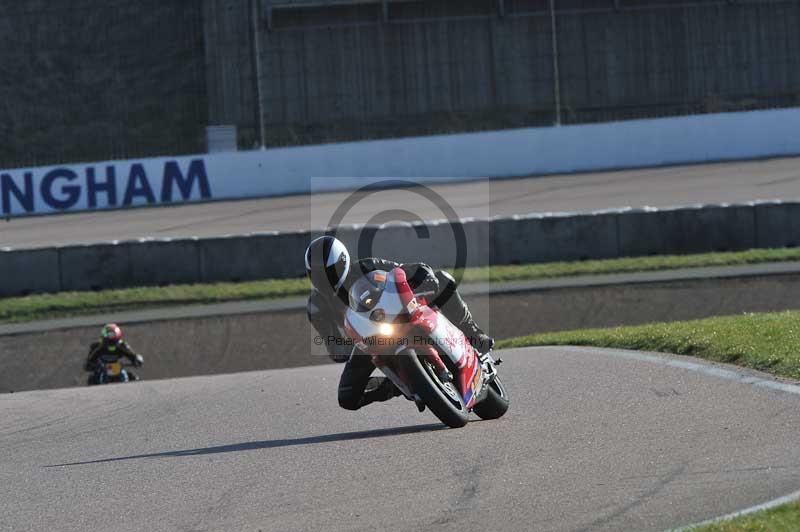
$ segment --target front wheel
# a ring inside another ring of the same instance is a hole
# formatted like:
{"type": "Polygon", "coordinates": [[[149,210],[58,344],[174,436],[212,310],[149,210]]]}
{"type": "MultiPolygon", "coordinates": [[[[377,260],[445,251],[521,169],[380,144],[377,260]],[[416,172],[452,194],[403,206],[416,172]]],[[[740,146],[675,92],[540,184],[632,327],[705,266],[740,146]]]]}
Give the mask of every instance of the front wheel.
{"type": "Polygon", "coordinates": [[[507,393],[504,387],[500,381],[499,377],[495,377],[489,385],[489,389],[486,397],[472,408],[474,413],[484,420],[501,418],[509,408],[509,401],[507,393]]]}
{"type": "Polygon", "coordinates": [[[406,353],[410,368],[409,374],[414,391],[422,400],[425,404],[443,423],[452,428],[463,427],[468,421],[469,413],[464,404],[461,395],[453,382],[442,382],[438,376],[435,369],[431,363],[412,349],[408,349],[406,353]]]}

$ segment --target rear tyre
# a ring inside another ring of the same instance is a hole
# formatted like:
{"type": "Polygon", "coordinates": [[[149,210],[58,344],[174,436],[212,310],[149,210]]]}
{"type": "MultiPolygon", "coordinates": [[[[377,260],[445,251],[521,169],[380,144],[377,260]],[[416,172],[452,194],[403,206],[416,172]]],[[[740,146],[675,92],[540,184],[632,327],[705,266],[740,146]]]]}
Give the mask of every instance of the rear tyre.
{"type": "Polygon", "coordinates": [[[443,423],[452,428],[463,427],[468,421],[468,412],[458,391],[453,382],[443,383],[439,378],[432,364],[412,349],[407,349],[405,353],[409,366],[409,376],[412,382],[413,390],[422,400],[425,404],[443,423]]]}
{"type": "Polygon", "coordinates": [[[490,383],[488,393],[485,399],[473,407],[473,412],[484,420],[501,418],[509,408],[509,401],[507,393],[499,378],[495,376],[495,379],[490,383]]]}

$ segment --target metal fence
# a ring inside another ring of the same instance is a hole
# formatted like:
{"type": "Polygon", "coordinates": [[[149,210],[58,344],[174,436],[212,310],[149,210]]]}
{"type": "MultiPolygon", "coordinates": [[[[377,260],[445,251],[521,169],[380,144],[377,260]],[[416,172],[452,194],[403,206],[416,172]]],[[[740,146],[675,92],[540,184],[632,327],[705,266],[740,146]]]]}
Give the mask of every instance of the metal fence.
{"type": "Polygon", "coordinates": [[[236,125],[239,149],[519,127],[620,120],[800,105],[800,3],[795,0],[310,0],[233,0],[109,2],[85,0],[55,9],[42,0],[4,1],[10,9],[0,10],[0,79],[13,80],[0,86],[0,168],[44,163],[204,151],[204,128],[208,125],[236,125]]]}

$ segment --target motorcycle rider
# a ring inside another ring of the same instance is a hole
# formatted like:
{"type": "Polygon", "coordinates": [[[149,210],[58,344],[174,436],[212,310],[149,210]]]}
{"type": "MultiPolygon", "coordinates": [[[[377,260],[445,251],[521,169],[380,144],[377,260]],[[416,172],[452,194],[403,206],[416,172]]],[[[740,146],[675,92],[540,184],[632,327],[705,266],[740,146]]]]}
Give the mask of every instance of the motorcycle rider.
{"type": "Polygon", "coordinates": [[[344,244],[332,236],[322,236],[312,241],[306,250],[305,261],[306,272],[313,286],[307,305],[308,318],[325,344],[330,356],[335,362],[345,362],[338,388],[338,400],[341,407],[350,410],[356,410],[372,402],[385,401],[403,394],[387,377],[370,377],[375,368],[369,356],[349,346],[343,328],[343,318],[349,302],[349,290],[353,283],[367,273],[377,270],[389,271],[397,267],[403,268],[410,286],[415,293],[434,293],[428,300],[431,304],[437,306],[446,317],[463,332],[480,355],[488,353],[494,345],[494,340],[483,332],[475,322],[467,306],[459,294],[453,277],[445,271],[435,271],[425,263],[399,264],[393,261],[379,258],[364,258],[351,265],[351,258],[344,244]]]}
{"type": "MultiPolygon", "coordinates": [[[[92,372],[96,371],[99,359],[105,356],[122,356],[127,358],[135,367],[141,367],[144,361],[143,357],[135,352],[131,347],[123,338],[123,331],[116,323],[110,323],[103,326],[100,340],[91,344],[88,357],[85,364],[85,369],[92,372]]],[[[129,371],[128,374],[130,380],[138,380],[138,376],[129,371]]]]}

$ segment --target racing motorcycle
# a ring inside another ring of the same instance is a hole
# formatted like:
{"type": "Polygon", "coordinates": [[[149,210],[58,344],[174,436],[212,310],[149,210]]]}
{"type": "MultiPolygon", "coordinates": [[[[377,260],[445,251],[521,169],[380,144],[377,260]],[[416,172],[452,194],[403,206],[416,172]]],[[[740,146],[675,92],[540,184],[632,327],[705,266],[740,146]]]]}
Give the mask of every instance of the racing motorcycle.
{"type": "Polygon", "coordinates": [[[463,332],[453,324],[435,307],[428,304],[426,297],[433,294],[414,294],[402,269],[396,268],[389,272],[378,270],[371,272],[354,283],[349,292],[349,307],[345,314],[345,331],[359,349],[372,357],[373,363],[393,382],[406,398],[428,407],[443,423],[453,428],[463,427],[468,421],[469,412],[473,412],[483,419],[495,419],[504,415],[510,403],[506,390],[498,377],[496,368],[502,361],[495,361],[490,354],[479,356],[463,332]]]}
{"type": "Polygon", "coordinates": [[[89,368],[92,373],[88,379],[88,386],[106,384],[115,382],[124,383],[140,380],[138,376],[125,368],[135,366],[122,355],[101,355],[92,368],[89,368]]]}

